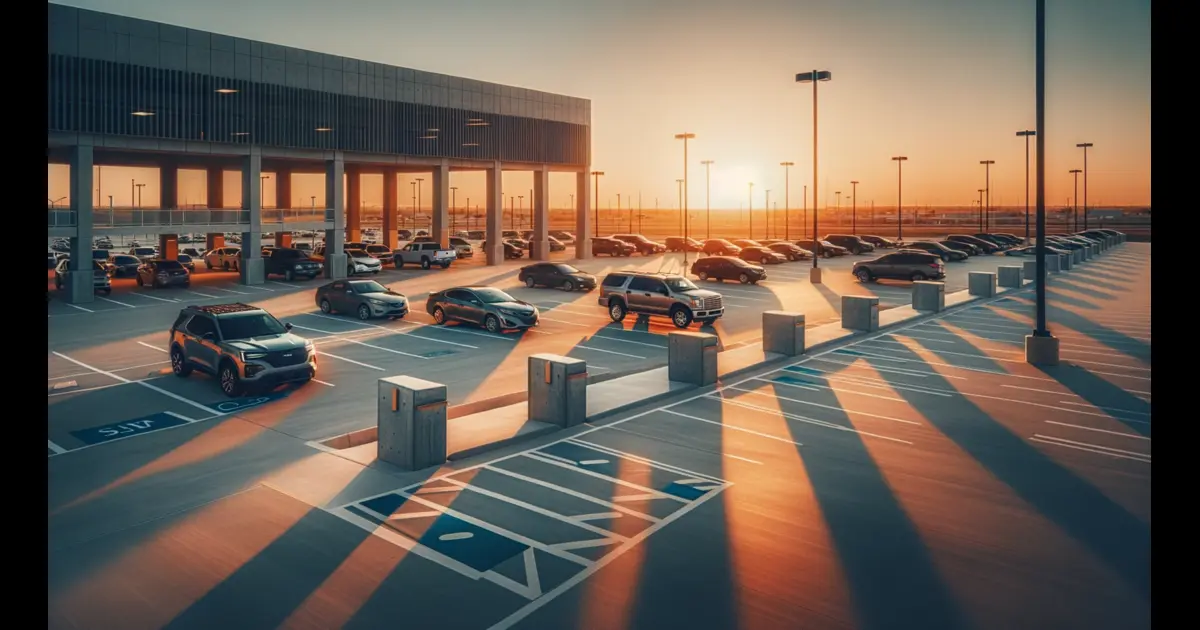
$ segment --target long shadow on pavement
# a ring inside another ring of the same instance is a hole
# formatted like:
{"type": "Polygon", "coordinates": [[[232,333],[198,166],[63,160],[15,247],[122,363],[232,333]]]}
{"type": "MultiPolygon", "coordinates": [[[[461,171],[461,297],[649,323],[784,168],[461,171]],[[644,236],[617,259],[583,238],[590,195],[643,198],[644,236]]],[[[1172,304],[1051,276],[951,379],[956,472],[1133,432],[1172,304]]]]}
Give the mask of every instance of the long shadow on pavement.
{"type": "Polygon", "coordinates": [[[1095,406],[1140,435],[1151,437],[1151,427],[1148,415],[1151,409],[1151,404],[1105,379],[1093,374],[1084,368],[1068,364],[1057,366],[1039,368],[1042,372],[1076,394],[1079,398],[1095,406]],[[1129,416],[1145,414],[1143,419],[1130,418],[1129,416]]]}

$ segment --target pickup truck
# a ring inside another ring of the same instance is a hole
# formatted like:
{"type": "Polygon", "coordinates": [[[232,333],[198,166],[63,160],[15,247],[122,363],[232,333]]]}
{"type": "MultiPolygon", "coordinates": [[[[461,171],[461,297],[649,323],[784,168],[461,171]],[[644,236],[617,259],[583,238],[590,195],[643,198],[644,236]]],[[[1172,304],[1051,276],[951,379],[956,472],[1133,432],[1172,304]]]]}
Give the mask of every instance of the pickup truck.
{"type": "Polygon", "coordinates": [[[413,242],[393,252],[393,260],[395,268],[399,269],[405,264],[419,264],[422,269],[428,269],[433,265],[440,265],[443,269],[448,268],[457,257],[456,250],[443,248],[439,243],[425,242],[413,242]]]}

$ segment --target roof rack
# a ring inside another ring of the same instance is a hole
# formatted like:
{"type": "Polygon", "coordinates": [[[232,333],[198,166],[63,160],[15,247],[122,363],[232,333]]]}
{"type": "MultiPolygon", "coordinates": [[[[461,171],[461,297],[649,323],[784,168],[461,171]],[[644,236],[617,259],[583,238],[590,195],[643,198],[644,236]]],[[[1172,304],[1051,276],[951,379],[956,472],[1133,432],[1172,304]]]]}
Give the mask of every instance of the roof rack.
{"type": "Polygon", "coordinates": [[[262,310],[261,308],[241,303],[234,303],[230,304],[224,304],[197,306],[188,307],[207,314],[218,315],[262,310]]]}
{"type": "Polygon", "coordinates": [[[619,273],[643,275],[656,276],[673,276],[682,275],[682,272],[659,272],[630,269],[624,269],[617,272],[619,273]]]}

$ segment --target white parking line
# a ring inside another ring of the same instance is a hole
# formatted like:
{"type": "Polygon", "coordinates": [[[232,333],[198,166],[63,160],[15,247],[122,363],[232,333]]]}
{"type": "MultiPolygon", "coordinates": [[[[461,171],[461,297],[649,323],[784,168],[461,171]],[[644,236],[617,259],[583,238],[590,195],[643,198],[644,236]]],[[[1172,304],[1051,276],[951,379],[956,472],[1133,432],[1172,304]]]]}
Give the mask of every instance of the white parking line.
{"type": "Polygon", "coordinates": [[[199,292],[190,290],[186,290],[186,292],[203,297],[208,298],[217,298],[218,296],[213,295],[199,292]]]}
{"type": "Polygon", "coordinates": [[[356,340],[356,339],[347,338],[343,341],[354,344],[382,351],[396,354],[423,360],[428,360],[428,357],[401,351],[371,344],[356,340]]]}
{"type": "Polygon", "coordinates": [[[214,290],[237,294],[242,295],[248,295],[251,293],[241,291],[233,290],[217,287],[208,287],[209,289],[214,290]]]}
{"type": "Polygon", "coordinates": [[[276,290],[256,285],[239,285],[248,288],[253,289],[261,291],[272,292],[276,290]]]}
{"type": "Polygon", "coordinates": [[[729,424],[715,421],[675,411],[668,408],[657,409],[663,412],[697,421],[714,425],[755,435],[769,439],[799,446],[803,446],[802,443],[792,440],[729,424]]]}
{"type": "Polygon", "coordinates": [[[172,298],[163,298],[150,295],[143,292],[136,292],[129,294],[145,298],[159,301],[169,303],[178,303],[180,300],[172,298]]]}
{"type": "Polygon", "coordinates": [[[853,414],[884,420],[913,425],[920,426],[920,422],[902,419],[849,409],[842,406],[836,406],[823,404],[805,400],[792,398],[780,395],[774,392],[767,392],[734,386],[730,386],[728,389],[756,395],[769,397],[790,402],[843,412],[848,415],[853,414]]]}
{"type": "Polygon", "coordinates": [[[1150,441],[1150,437],[1140,435],[1132,433],[1120,431],[1115,431],[1061,422],[1051,420],[1047,420],[1046,423],[1067,427],[1097,432],[1135,439],[1140,439],[1150,441]]]}
{"type": "Polygon", "coordinates": [[[318,354],[346,362],[377,371],[383,371],[383,368],[376,366],[364,363],[337,355],[335,355],[322,351],[317,351],[318,354]]]}
{"type": "Polygon", "coordinates": [[[130,308],[136,308],[135,306],[124,302],[122,302],[109,298],[97,296],[97,299],[116,304],[130,308]]]}
{"type": "Polygon", "coordinates": [[[135,383],[144,387],[162,394],[177,401],[202,410],[213,416],[221,416],[225,414],[200,403],[148,383],[143,380],[131,380],[117,374],[94,367],[56,351],[52,351],[54,355],[71,362],[81,367],[109,377],[123,383],[135,383]]]}
{"type": "MultiPolygon", "coordinates": [[[[1060,326],[1059,336],[1077,339],[1092,339],[1102,342],[1132,343],[1121,339],[1132,339],[1140,341],[1150,341],[1151,337],[1143,337],[1114,333],[1092,332],[1082,332],[1073,330],[1068,327],[1066,331],[1062,331],[1060,326]]],[[[1017,326],[1009,326],[985,323],[968,322],[968,325],[955,325],[959,328],[972,332],[983,332],[1001,335],[1019,335],[1024,337],[1029,328],[1017,326]],[[979,330],[968,326],[995,328],[1001,330],[979,330]],[[1019,332],[1002,332],[1006,330],[1021,331],[1019,332]]],[[[955,320],[947,319],[948,323],[954,324],[955,320]]]]}
{"type": "Polygon", "coordinates": [[[614,351],[597,348],[581,345],[577,345],[573,348],[583,350],[587,350],[620,356],[638,359],[645,359],[648,357],[630,354],[614,351]]]}
{"type": "Polygon", "coordinates": [[[166,353],[168,351],[166,350],[147,343],[141,341],[137,341],[136,343],[147,348],[160,352],[166,353]]]}
{"type": "Polygon", "coordinates": [[[89,309],[73,304],[66,302],[62,302],[67,306],[77,309],[84,312],[90,313],[94,313],[94,310],[89,309]]]}
{"type": "Polygon", "coordinates": [[[606,335],[602,335],[597,333],[593,333],[590,338],[596,338],[609,340],[618,342],[647,347],[650,347],[662,350],[667,350],[666,346],[660,344],[656,344],[634,341],[606,335]]]}
{"type": "MultiPolygon", "coordinates": [[[[115,373],[136,369],[155,366],[169,363],[169,361],[159,361],[151,363],[142,364],[108,370],[115,373]]],[[[48,378],[47,381],[55,381],[83,376],[87,376],[95,373],[87,370],[86,372],[79,372],[48,378]]]]}
{"type": "Polygon", "coordinates": [[[282,282],[268,280],[267,282],[278,285],[285,286],[293,288],[303,288],[302,285],[290,284],[282,282]]]}
{"type": "Polygon", "coordinates": [[[719,396],[719,392],[707,394],[707,398],[760,413],[778,415],[786,419],[844,432],[850,432],[909,445],[913,444],[912,442],[893,437],[862,431],[834,423],[806,417],[748,403],[719,396]]]}
{"type": "Polygon", "coordinates": [[[1035,442],[1081,450],[1112,457],[1150,463],[1152,459],[1149,455],[1082,442],[1035,434],[1030,440],[1035,442]]]}
{"type": "Polygon", "coordinates": [[[337,387],[334,384],[313,378],[312,381],[313,382],[327,386],[332,387],[337,387]]]}
{"type": "Polygon", "coordinates": [[[1065,401],[1058,401],[1062,404],[1067,404],[1077,406],[1092,406],[1101,410],[1119,413],[1123,413],[1151,417],[1150,413],[1122,409],[1103,406],[1093,405],[1089,403],[1085,403],[1065,401]]]}
{"type": "Polygon", "coordinates": [[[48,441],[48,448],[56,454],[61,454],[67,452],[67,449],[64,448],[49,440],[48,441]]]}

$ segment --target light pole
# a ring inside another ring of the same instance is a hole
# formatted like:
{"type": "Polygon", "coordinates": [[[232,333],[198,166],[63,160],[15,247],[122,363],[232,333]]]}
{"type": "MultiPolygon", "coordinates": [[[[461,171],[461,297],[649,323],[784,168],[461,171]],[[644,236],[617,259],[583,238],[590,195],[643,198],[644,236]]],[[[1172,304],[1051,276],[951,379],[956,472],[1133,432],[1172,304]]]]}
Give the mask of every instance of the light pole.
{"type": "Polygon", "coordinates": [[[983,216],[984,210],[984,197],[985,189],[976,189],[979,195],[978,204],[979,208],[978,213],[978,220],[981,232],[983,231],[983,224],[984,220],[983,216]]]}
{"type": "Polygon", "coordinates": [[[896,161],[898,166],[898,200],[897,213],[898,235],[898,245],[903,242],[902,231],[903,216],[902,213],[902,164],[909,159],[905,156],[896,156],[891,159],[896,161]]]}
{"type": "Polygon", "coordinates": [[[818,264],[820,253],[821,245],[818,239],[818,208],[817,204],[818,192],[818,88],[819,82],[831,80],[831,71],[819,71],[814,69],[810,72],[797,74],[795,79],[798,83],[813,83],[813,169],[814,191],[814,235],[813,270],[810,274],[810,283],[821,283],[821,275],[818,264]]]}
{"type": "Polygon", "coordinates": [[[146,185],[143,183],[137,185],[137,207],[141,208],[141,194],[142,188],[146,185]]]}
{"type": "Polygon", "coordinates": [[[619,230],[619,218],[621,210],[621,193],[617,193],[617,207],[616,220],[614,223],[619,230]]]}
{"type": "Polygon", "coordinates": [[[416,188],[416,204],[414,210],[413,224],[414,230],[416,227],[416,220],[421,208],[422,202],[423,184],[424,178],[415,178],[416,188]]]}
{"type": "MultiPolygon", "coordinates": [[[[684,244],[686,244],[689,234],[688,201],[688,188],[687,184],[688,176],[688,149],[687,151],[688,140],[696,138],[694,133],[685,132],[673,135],[675,139],[683,140],[683,160],[684,168],[682,206],[684,220],[683,233],[684,244]]],[[[683,261],[686,274],[686,269],[688,254],[687,248],[685,245],[683,261]]]]}
{"type": "MultiPolygon", "coordinates": [[[[523,203],[524,195],[517,195],[518,203],[518,209],[523,215],[523,203]]],[[[515,223],[517,219],[514,211],[511,218],[513,224],[512,229],[517,230],[519,229],[519,225],[515,223]]]]}
{"type": "Polygon", "coordinates": [[[456,206],[456,192],[458,189],[458,187],[450,187],[450,191],[452,192],[452,201],[450,210],[451,220],[451,230],[455,225],[454,216],[454,209],[456,206]]]}
{"type": "Polygon", "coordinates": [[[980,164],[985,166],[985,208],[981,214],[982,220],[980,231],[986,233],[990,220],[990,166],[996,162],[993,160],[981,160],[980,164]]]}
{"type": "Polygon", "coordinates": [[[771,231],[771,209],[770,196],[771,190],[766,188],[765,193],[764,210],[766,214],[766,236],[769,240],[771,236],[770,229],[771,231]]]}
{"type": "MultiPolygon", "coordinates": [[[[682,213],[682,206],[684,183],[684,179],[678,179],[676,180],[678,187],[678,207],[682,213]]],[[[680,227],[682,232],[684,218],[681,214],[680,221],[680,227]]]]}
{"type": "Polygon", "coordinates": [[[605,175],[605,173],[601,171],[592,171],[591,174],[594,179],[594,209],[595,236],[599,237],[598,201],[599,195],[599,177],[605,175]]]}
{"type": "MultiPolygon", "coordinates": [[[[1073,219],[1074,231],[1078,231],[1079,227],[1078,198],[1078,175],[1083,171],[1080,169],[1073,169],[1068,172],[1074,176],[1074,182],[1073,211],[1073,219]]],[[[1085,206],[1085,218],[1086,216],[1086,204],[1085,206]]]]}
{"type": "Polygon", "coordinates": [[[841,191],[835,191],[836,202],[835,211],[835,215],[838,217],[839,225],[841,220],[840,211],[840,207],[841,191]]]}
{"type": "Polygon", "coordinates": [[[642,195],[639,190],[638,199],[637,215],[638,221],[638,233],[642,233],[641,229],[642,225],[642,195]]]}
{"type": "Polygon", "coordinates": [[[857,181],[851,181],[852,187],[852,233],[857,234],[856,221],[856,205],[857,201],[856,186],[860,183],[857,181]]]}
{"type": "Polygon", "coordinates": [[[1028,245],[1030,237],[1030,215],[1029,192],[1029,167],[1030,153],[1029,138],[1036,135],[1036,131],[1032,130],[1025,130],[1016,132],[1016,136],[1025,138],[1026,157],[1025,166],[1026,175],[1025,198],[1025,241],[1028,245]]]}
{"type": "Polygon", "coordinates": [[[804,191],[802,203],[802,237],[806,239],[807,237],[807,185],[803,186],[804,191]]]}
{"type": "Polygon", "coordinates": [[[136,180],[131,178],[131,207],[137,208],[136,201],[136,180]]]}
{"type": "Polygon", "coordinates": [[[1084,152],[1084,162],[1083,173],[1084,177],[1083,210],[1084,229],[1087,230],[1089,221],[1088,190],[1088,181],[1087,150],[1093,146],[1093,143],[1080,143],[1075,146],[1078,148],[1082,148],[1084,152]]]}
{"type": "Polygon", "coordinates": [[[785,168],[785,211],[784,215],[785,221],[785,240],[790,241],[790,222],[789,218],[790,210],[790,168],[795,163],[788,161],[779,163],[785,168]]]}
{"type": "Polygon", "coordinates": [[[510,230],[515,230],[515,197],[510,194],[510,230]]]}
{"type": "Polygon", "coordinates": [[[412,188],[412,195],[413,221],[413,228],[415,229],[416,222],[417,206],[417,182],[413,180],[410,184],[412,188]]]}
{"type": "Polygon", "coordinates": [[[705,166],[706,170],[706,239],[711,238],[711,229],[710,184],[710,166],[716,162],[713,160],[705,160],[700,163],[705,166]]]}
{"type": "Polygon", "coordinates": [[[748,183],[748,209],[747,207],[749,222],[749,231],[748,238],[753,238],[753,221],[752,198],[753,182],[748,183]]]}
{"type": "Polygon", "coordinates": [[[1045,180],[1044,158],[1045,136],[1045,0],[1036,0],[1035,19],[1036,36],[1035,75],[1037,177],[1036,202],[1036,277],[1035,281],[1036,301],[1036,320],[1034,332],[1025,338],[1025,356],[1028,363],[1039,365],[1057,365],[1059,361],[1059,341],[1048,331],[1046,317],[1046,253],[1045,180]]]}

